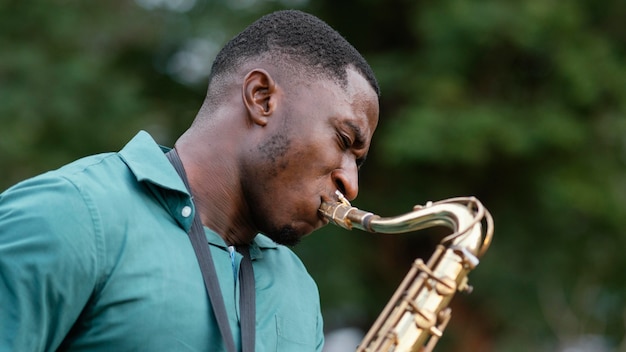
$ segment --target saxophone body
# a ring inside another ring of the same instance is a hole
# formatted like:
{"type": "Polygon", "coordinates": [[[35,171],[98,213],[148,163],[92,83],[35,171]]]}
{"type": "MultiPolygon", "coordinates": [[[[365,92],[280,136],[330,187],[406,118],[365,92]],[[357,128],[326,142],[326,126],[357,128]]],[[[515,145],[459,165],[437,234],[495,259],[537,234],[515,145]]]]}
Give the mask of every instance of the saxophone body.
{"type": "Polygon", "coordinates": [[[384,218],[354,207],[338,192],[339,203],[322,203],[320,211],[331,223],[348,229],[357,228],[368,232],[392,234],[411,232],[431,227],[442,226],[449,228],[452,233],[441,240],[427,263],[417,258],[408,273],[357,349],[357,352],[389,352],[432,351],[441,336],[451,317],[451,310],[448,306],[455,293],[459,291],[470,293],[472,288],[468,283],[468,273],[478,265],[479,259],[489,247],[493,233],[493,221],[490,214],[475,197],[456,198],[414,207],[413,211],[399,216],[384,218]]]}

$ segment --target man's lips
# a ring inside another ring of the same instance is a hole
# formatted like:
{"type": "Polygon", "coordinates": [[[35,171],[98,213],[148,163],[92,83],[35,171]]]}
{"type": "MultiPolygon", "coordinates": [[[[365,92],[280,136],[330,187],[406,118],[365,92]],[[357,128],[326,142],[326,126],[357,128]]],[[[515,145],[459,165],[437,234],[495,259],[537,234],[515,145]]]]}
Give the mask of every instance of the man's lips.
{"type": "Polygon", "coordinates": [[[327,225],[329,223],[329,219],[323,215],[323,213],[321,210],[322,204],[325,203],[329,203],[333,201],[329,200],[325,200],[325,197],[320,197],[320,202],[317,211],[317,215],[321,223],[320,227],[327,225]]]}
{"type": "Polygon", "coordinates": [[[319,217],[322,224],[320,227],[327,225],[329,222],[330,221],[319,212],[318,213],[319,217]]]}

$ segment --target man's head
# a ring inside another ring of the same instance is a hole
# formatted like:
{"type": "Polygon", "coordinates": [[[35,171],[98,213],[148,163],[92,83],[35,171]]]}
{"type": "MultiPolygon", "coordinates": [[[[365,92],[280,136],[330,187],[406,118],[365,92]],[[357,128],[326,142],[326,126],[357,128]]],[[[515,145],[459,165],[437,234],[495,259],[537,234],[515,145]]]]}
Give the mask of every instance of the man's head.
{"type": "Polygon", "coordinates": [[[280,11],[261,18],[230,41],[218,55],[213,66],[206,100],[186,138],[176,147],[185,145],[190,157],[185,167],[195,162],[192,173],[193,188],[203,191],[195,199],[206,206],[203,222],[228,238],[227,242],[249,241],[257,231],[263,233],[279,243],[293,245],[306,235],[327,222],[317,213],[322,202],[336,200],[335,190],[339,190],[350,200],[358,194],[358,169],[366,157],[378,119],[379,88],[371,69],[364,59],[343,37],[322,21],[313,16],[297,11],[280,11]],[[220,209],[211,209],[210,203],[221,200],[220,209]],[[214,221],[216,214],[222,220],[214,221]]]}
{"type": "Polygon", "coordinates": [[[304,74],[314,77],[324,77],[334,80],[344,86],[347,82],[347,67],[351,66],[367,80],[377,94],[381,95],[377,81],[371,68],[359,52],[344,38],[336,31],[317,17],[300,11],[292,10],[285,10],[272,13],[261,18],[249,26],[227,43],[214,60],[209,79],[209,86],[224,75],[232,73],[249,61],[262,58],[280,65],[285,69],[295,73],[304,74]]]}

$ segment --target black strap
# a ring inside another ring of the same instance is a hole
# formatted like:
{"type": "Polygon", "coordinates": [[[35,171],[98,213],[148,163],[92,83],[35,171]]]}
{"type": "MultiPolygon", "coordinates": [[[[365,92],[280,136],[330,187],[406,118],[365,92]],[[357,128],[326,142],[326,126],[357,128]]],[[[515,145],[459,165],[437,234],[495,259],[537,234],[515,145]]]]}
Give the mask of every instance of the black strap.
{"type": "Polygon", "coordinates": [[[252,264],[248,246],[243,246],[238,248],[238,250],[243,256],[240,267],[240,281],[241,285],[240,290],[241,327],[242,343],[242,351],[254,351],[255,337],[255,284],[252,264]]]}
{"type": "MultiPolygon", "coordinates": [[[[207,292],[226,348],[230,352],[236,352],[233,336],[231,331],[225,306],[219,285],[218,279],[210,251],[207,243],[202,224],[197,211],[196,210],[189,236],[200,267],[207,292]]],[[[187,189],[191,195],[191,190],[181,161],[175,149],[173,149],[169,152],[165,154],[174,167],[183,181],[187,189]]]]}

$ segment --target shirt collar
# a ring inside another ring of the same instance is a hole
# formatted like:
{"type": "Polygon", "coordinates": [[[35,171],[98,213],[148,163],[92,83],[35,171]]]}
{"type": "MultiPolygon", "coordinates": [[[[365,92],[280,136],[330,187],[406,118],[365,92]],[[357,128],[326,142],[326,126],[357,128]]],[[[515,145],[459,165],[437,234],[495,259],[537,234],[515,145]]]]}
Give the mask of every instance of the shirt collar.
{"type": "Polygon", "coordinates": [[[139,182],[147,181],[160,187],[180,192],[189,195],[189,194],[182,180],[167,158],[164,154],[170,148],[160,147],[148,133],[144,131],[140,131],[119,153],[120,156],[128,166],[139,182]]]}
{"type": "MultiPolygon", "coordinates": [[[[253,241],[250,245],[251,249],[255,247],[264,249],[271,248],[276,248],[279,246],[275,242],[264,235],[259,233],[255,237],[253,241]]],[[[215,231],[205,227],[209,231],[205,231],[207,234],[207,239],[210,244],[226,249],[227,245],[224,241],[222,237],[218,235],[215,231]]]]}
{"type": "MultiPolygon", "coordinates": [[[[262,251],[266,249],[274,249],[278,248],[278,244],[266,236],[259,233],[255,237],[249,248],[251,259],[258,259],[263,257],[262,251]]],[[[214,231],[205,227],[205,232],[208,242],[212,245],[220,248],[227,251],[227,245],[224,241],[222,237],[220,236],[214,231]]]]}

